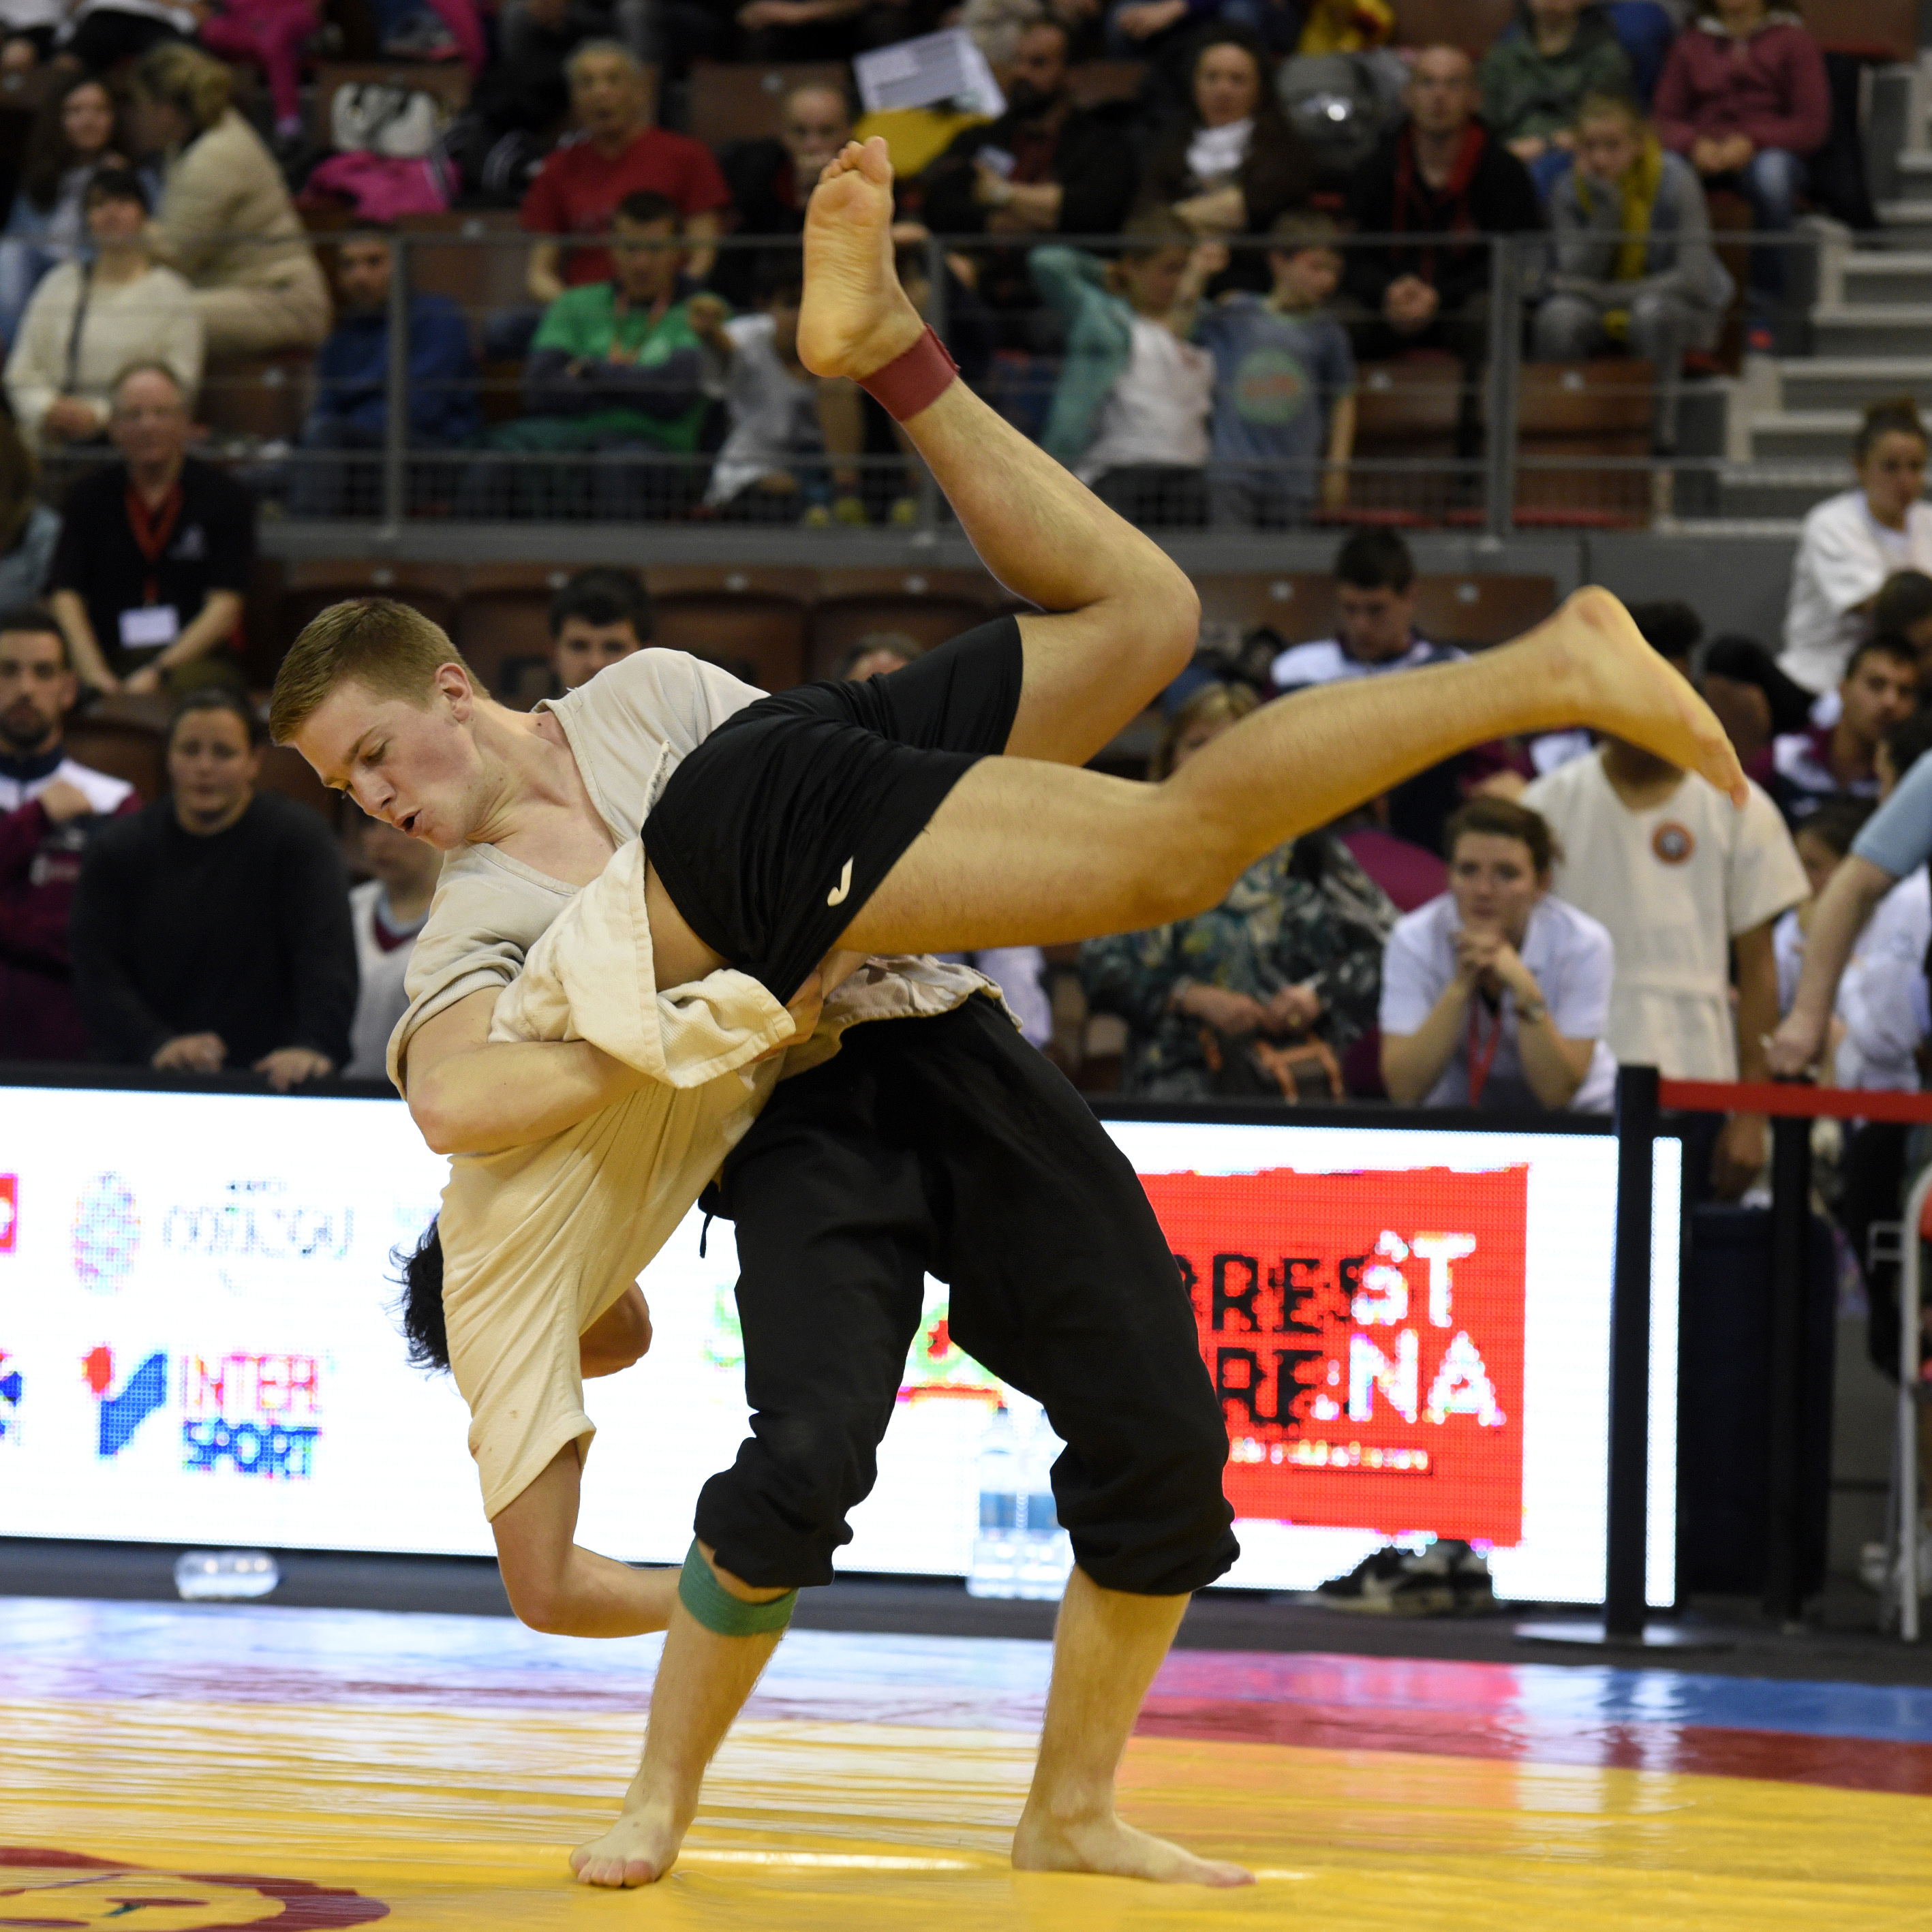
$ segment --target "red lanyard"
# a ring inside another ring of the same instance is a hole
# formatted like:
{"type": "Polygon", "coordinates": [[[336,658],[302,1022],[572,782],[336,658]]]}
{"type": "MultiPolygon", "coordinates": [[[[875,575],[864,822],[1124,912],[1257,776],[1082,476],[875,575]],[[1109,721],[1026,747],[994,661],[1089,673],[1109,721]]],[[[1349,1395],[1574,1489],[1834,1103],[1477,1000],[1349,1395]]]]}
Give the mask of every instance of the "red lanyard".
{"type": "Polygon", "coordinates": [[[1490,1032],[1486,1046],[1480,1043],[1480,1011],[1484,1004],[1480,989],[1472,992],[1469,1013],[1468,1048],[1469,1103],[1473,1107],[1478,1106],[1498,1049],[1502,1034],[1502,1012],[1498,1005],[1494,1027],[1490,1032]]]}
{"type": "Polygon", "coordinates": [[[152,519],[140,491],[130,483],[127,495],[127,510],[132,533],[149,567],[144,588],[144,604],[152,606],[158,601],[158,586],[154,569],[172,534],[182,506],[183,493],[179,480],[172,487],[152,519]]]}

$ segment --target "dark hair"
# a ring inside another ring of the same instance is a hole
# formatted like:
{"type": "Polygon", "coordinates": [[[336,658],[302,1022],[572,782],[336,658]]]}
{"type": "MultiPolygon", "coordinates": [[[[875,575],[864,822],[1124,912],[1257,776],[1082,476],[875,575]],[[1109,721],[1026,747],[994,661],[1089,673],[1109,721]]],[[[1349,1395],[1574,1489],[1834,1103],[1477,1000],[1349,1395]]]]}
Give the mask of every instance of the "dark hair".
{"type": "Polygon", "coordinates": [[[1781,735],[1803,731],[1808,726],[1814,696],[1780,669],[1765,646],[1752,638],[1728,633],[1712,640],[1702,654],[1701,673],[1754,686],[1763,692],[1769,706],[1773,734],[1781,735]]]}
{"type": "Polygon", "coordinates": [[[78,160],[64,131],[64,111],[69,98],[82,87],[99,88],[107,99],[112,122],[109,144],[110,150],[125,149],[121,135],[121,118],[112,92],[104,80],[89,73],[74,77],[46,98],[33,124],[20,184],[30,203],[43,213],[51,212],[58,199],[61,178],[78,160]]]}
{"type": "Polygon", "coordinates": [[[39,467],[34,455],[25,441],[10,412],[0,409],[0,554],[11,554],[19,545],[38,502],[39,467]]]}
{"type": "Polygon", "coordinates": [[[1916,674],[1918,656],[1908,640],[1900,637],[1880,633],[1863,640],[1854,648],[1846,662],[1843,674],[1846,678],[1852,675],[1864,659],[1875,654],[1888,656],[1912,668],[1916,674]]]}
{"type": "Polygon", "coordinates": [[[1195,84],[1201,64],[1208,52],[1219,46],[1234,46],[1249,55],[1255,65],[1258,89],[1253,116],[1256,136],[1270,132],[1294,140],[1274,86],[1273,58],[1258,36],[1246,27],[1231,22],[1218,22],[1207,28],[1193,40],[1186,53],[1186,122],[1190,129],[1201,126],[1195,96],[1195,84]]]}
{"type": "Polygon", "coordinates": [[[1828,799],[1819,808],[1794,828],[1794,836],[1813,836],[1841,858],[1850,851],[1854,840],[1876,808],[1874,800],[1844,796],[1828,799]]]}
{"type": "Polygon", "coordinates": [[[71,670],[74,668],[71,650],[65,633],[56,620],[46,610],[35,604],[21,604],[0,609],[0,634],[45,634],[55,638],[60,646],[62,670],[71,670]]]}
{"type": "Polygon", "coordinates": [[[803,276],[802,252],[795,248],[763,250],[757,256],[754,271],[753,292],[754,303],[760,306],[790,296],[795,301],[802,296],[803,276]]]}
{"type": "Polygon", "coordinates": [[[152,200],[146,184],[134,170],[124,167],[104,167],[96,170],[88,181],[84,197],[84,205],[90,207],[100,201],[114,200],[137,204],[145,213],[152,212],[152,200]]]}
{"type": "Polygon", "coordinates": [[[1854,440],[1852,451],[1854,460],[1862,459],[1883,436],[1892,434],[1905,434],[1926,445],[1930,440],[1918,412],[1916,398],[1907,394],[1881,399],[1866,406],[1854,440]]]}
{"type": "Polygon", "coordinates": [[[393,1250],[390,1258],[400,1271],[393,1280],[405,1292],[395,1311],[407,1345],[407,1360],[417,1368],[447,1372],[450,1366],[442,1292],[444,1268],[437,1220],[432,1220],[412,1250],[393,1250]]]}
{"type": "Polygon", "coordinates": [[[242,722],[250,748],[258,748],[262,742],[264,728],[254,707],[242,694],[224,683],[206,683],[194,686],[180,698],[169,724],[167,741],[170,746],[180,725],[190,714],[220,710],[233,715],[242,722]]]}
{"type": "Polygon", "coordinates": [[[1416,574],[1413,556],[1405,540],[1394,530],[1372,527],[1355,531],[1345,539],[1336,552],[1332,573],[1337,582],[1360,590],[1390,589],[1400,594],[1412,585],[1416,574]]]}
{"type": "Polygon", "coordinates": [[[1932,616],[1932,577],[1914,569],[1904,569],[1892,573],[1881,586],[1872,605],[1874,628],[1877,634],[1903,637],[1914,626],[1932,616]]]}
{"type": "Polygon", "coordinates": [[[616,206],[613,215],[638,225],[648,224],[669,220],[675,229],[681,226],[681,212],[677,204],[666,196],[655,190],[640,190],[626,194],[616,206]]]}
{"type": "Polygon", "coordinates": [[[1628,613],[1638,632],[1652,646],[1669,661],[1688,661],[1702,638],[1704,628],[1701,618],[1689,604],[1675,600],[1658,600],[1628,605],[1628,613]]]}
{"type": "Polygon", "coordinates": [[[1529,851],[1534,873],[1539,879],[1547,875],[1561,849],[1548,823],[1538,812],[1515,801],[1496,796],[1477,796],[1463,804],[1448,820],[1444,832],[1444,856],[1453,861],[1457,842],[1464,836],[1489,836],[1514,839],[1524,844],[1529,851]]]}
{"type": "Polygon", "coordinates": [[[648,641],[653,632],[653,613],[647,589],[639,572],[616,566],[595,566],[575,572],[556,592],[548,610],[548,625],[553,640],[560,635],[566,620],[574,617],[598,628],[628,622],[640,644],[648,641]]]}
{"type": "Polygon", "coordinates": [[[1903,779],[1919,758],[1932,748],[1932,710],[1920,709],[1890,729],[1882,740],[1890,758],[1894,783],[1903,779]]]}

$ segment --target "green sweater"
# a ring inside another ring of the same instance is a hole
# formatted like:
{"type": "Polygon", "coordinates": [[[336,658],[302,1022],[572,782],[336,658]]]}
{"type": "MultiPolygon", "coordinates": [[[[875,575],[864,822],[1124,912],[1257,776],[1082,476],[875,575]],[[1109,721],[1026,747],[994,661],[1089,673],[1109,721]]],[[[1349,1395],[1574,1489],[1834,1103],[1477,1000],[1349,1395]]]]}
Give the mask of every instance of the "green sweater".
{"type": "Polygon", "coordinates": [[[1544,138],[1574,126],[1577,106],[1589,94],[1633,96],[1636,88],[1629,61],[1608,24],[1594,13],[1584,15],[1568,49],[1552,58],[1540,54],[1527,26],[1491,44],[1479,68],[1484,118],[1500,139],[1506,142],[1533,136],[1544,138]]]}
{"type": "MultiPolygon", "coordinates": [[[[543,418],[557,440],[544,439],[548,447],[589,447],[606,439],[641,440],[686,453],[696,449],[706,416],[708,353],[690,324],[686,303],[675,302],[656,318],[636,309],[619,312],[615,285],[607,281],[567,290],[548,306],[532,344],[524,378],[524,402],[530,416],[543,418]],[[613,348],[622,350],[623,361],[612,361],[613,348]]],[[[529,429],[530,417],[523,424],[502,426],[506,430],[529,429]]]]}

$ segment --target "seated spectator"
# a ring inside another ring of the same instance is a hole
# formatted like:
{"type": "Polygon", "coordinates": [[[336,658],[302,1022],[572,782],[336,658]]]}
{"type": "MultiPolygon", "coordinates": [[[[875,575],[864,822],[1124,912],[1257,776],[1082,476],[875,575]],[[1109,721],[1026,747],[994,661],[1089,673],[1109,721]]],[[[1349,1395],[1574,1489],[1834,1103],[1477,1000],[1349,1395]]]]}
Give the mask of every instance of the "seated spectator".
{"type": "MultiPolygon", "coordinates": [[[[725,311],[714,295],[680,296],[680,218],[676,206],[662,195],[641,191],[627,195],[616,208],[609,254],[616,279],[568,287],[550,304],[532,340],[523,379],[526,416],[489,430],[485,446],[505,452],[549,454],[652,452],[691,459],[696,451],[717,370],[705,343],[725,311]]],[[[695,497],[694,463],[659,462],[591,465],[591,514],[606,518],[671,514],[695,497]]],[[[465,491],[501,491],[496,466],[470,465],[465,491]]]]}
{"type": "Polygon", "coordinates": [[[802,278],[802,258],[788,254],[770,256],[760,262],[756,313],[724,320],[721,306],[706,306],[704,340],[723,370],[722,386],[728,422],[726,439],[717,453],[704,502],[720,515],[758,523],[831,523],[831,478],[827,468],[827,439],[818,406],[820,384],[799,359],[796,342],[802,278]]]}
{"type": "Polygon", "coordinates": [[[207,686],[188,693],[167,740],[170,795],[94,838],[83,860],[72,920],[74,985],[96,1059],[196,1074],[253,1067],[278,1091],[330,1073],[347,1058],[357,970],[343,862],[334,839],[317,814],[276,794],[258,792],[260,729],[245,700],[224,688],[207,686]]]}
{"type": "Polygon", "coordinates": [[[1313,0],[1305,8],[1304,22],[1294,48],[1298,54],[1312,56],[1335,53],[1352,54],[1382,47],[1391,40],[1395,28],[1394,16],[1387,0],[1313,0]]]}
{"type": "MultiPolygon", "coordinates": [[[[544,238],[601,237],[611,230],[617,211],[634,196],[647,194],[666,202],[693,248],[686,266],[694,281],[707,279],[730,194],[716,162],[701,143],[652,125],[649,80],[634,56],[616,41],[592,41],[580,46],[567,62],[572,105],[581,136],[560,144],[545,161],[521,204],[520,218],[524,228],[544,238]]],[[[526,278],[529,293],[538,303],[554,304],[566,290],[607,283],[614,273],[611,250],[602,245],[577,245],[548,238],[532,246],[526,278]]]]}
{"type": "MultiPolygon", "coordinates": [[[[439,142],[465,201],[499,207],[518,207],[527,194],[569,114],[570,94],[566,65],[581,40],[568,24],[578,11],[570,0],[518,0],[517,56],[503,52],[479,76],[467,102],[446,128],[439,142]]],[[[513,352],[520,354],[533,319],[524,325],[513,352]]],[[[500,17],[500,38],[510,32],[508,9],[500,17]]]]}
{"type": "MultiPolygon", "coordinates": [[[[1786,829],[1769,798],[1754,784],[1743,811],[1700,778],[1624,742],[1607,739],[1594,755],[1573,760],[1529,785],[1521,801],[1547,820],[1558,845],[1552,883],[1558,894],[1610,930],[1616,955],[1606,1040],[1618,1064],[1657,1066],[1666,1078],[1728,1082],[1766,1078],[1766,1040],[1776,1024],[1778,988],[1772,932],[1778,916],[1804,898],[1807,882],[1786,829]]],[[[1687,1150],[1686,1186],[1735,1199],[1755,1180],[1766,1160],[1767,1132],[1762,1116],[1736,1114],[1719,1128],[1708,1115],[1714,1144],[1687,1150]]],[[[1690,665],[1674,638],[1634,613],[1658,652],[1688,676],[1690,665]]]]}
{"type": "Polygon", "coordinates": [[[202,378],[203,331],[189,287],[179,275],[152,261],[145,233],[148,206],[146,188],[134,172],[119,169],[98,172],[86,190],[86,223],[95,250],[90,260],[63,263],[41,281],[30,302],[4,368],[8,399],[21,430],[44,453],[64,446],[98,442],[106,432],[114,379],[136,358],[158,362],[172,371],[184,397],[192,399],[202,378]]]}
{"type": "Polygon", "coordinates": [[[358,992],[350,1030],[350,1054],[342,1071],[352,1078],[386,1079],[388,1040],[410,1004],[404,982],[416,940],[427,918],[440,875],[442,854],[382,820],[358,814],[357,856],[371,877],[349,890],[349,912],[358,968],[358,992]]]}
{"type": "Polygon", "coordinates": [[[460,61],[472,79],[482,75],[489,62],[488,46],[475,0],[371,0],[382,55],[386,59],[431,62],[460,61]]]}
{"type": "Polygon", "coordinates": [[[1460,454],[1472,456],[1480,445],[1479,377],[1488,355],[1490,250],[1479,237],[1534,231],[1543,222],[1535,189],[1523,164],[1478,119],[1474,71],[1467,55],[1454,48],[1436,46],[1416,56],[1405,97],[1408,118],[1352,176],[1348,193],[1348,225],[1360,235],[1412,236],[1416,238],[1351,249],[1344,278],[1355,352],[1360,359],[1387,359],[1419,348],[1446,349],[1459,359],[1466,374],[1458,443],[1460,454]]]}
{"type": "Polygon", "coordinates": [[[1742,764],[1761,784],[1771,770],[1771,748],[1774,738],[1808,730],[1812,721],[1814,696],[1783,673],[1764,646],[1743,636],[1724,636],[1713,639],[1702,655],[1697,686],[1726,730],[1742,764]]]}
{"type": "Polygon", "coordinates": [[[1630,63],[1607,17],[1584,0],[1523,0],[1522,31],[1507,33],[1490,46],[1478,68],[1478,78],[1485,123],[1530,170],[1539,192],[1546,197],[1568,165],[1578,131],[1579,110],[1587,97],[1628,98],[1635,86],[1630,63]]]}
{"type": "MultiPolygon", "coordinates": [[[[1736,190],[1750,203],[1758,231],[1781,234],[1791,230],[1807,181],[1806,159],[1824,146],[1831,128],[1831,98],[1822,52],[1796,15],[1766,0],[1712,0],[1712,7],[1674,41],[1658,86],[1654,110],[1664,145],[1688,159],[1708,186],[1736,190]]],[[[1756,348],[1770,350],[1769,309],[1783,295],[1787,278],[1780,250],[1754,249],[1750,272],[1756,348]]]]}
{"type": "Polygon", "coordinates": [[[924,646],[904,633],[896,632],[869,632],[860,638],[842,655],[834,676],[841,681],[860,681],[902,669],[924,654],[924,646]]]}
{"type": "Polygon", "coordinates": [[[590,40],[616,40],[646,67],[658,59],[658,39],[652,17],[657,0],[505,0],[497,10],[497,55],[500,64],[518,68],[533,62],[560,64],[572,51],[590,40]]]}
{"type": "MultiPolygon", "coordinates": [[[[1057,22],[1042,20],[1022,31],[1006,82],[1006,110],[999,118],[968,129],[956,137],[923,176],[922,218],[933,231],[946,236],[981,235],[1024,238],[1061,232],[1084,236],[1118,232],[1132,207],[1138,164],[1126,136],[1106,118],[1074,106],[1068,82],[1069,29],[1057,22]]],[[[1004,314],[1032,309],[1035,298],[1021,250],[1015,248],[974,251],[979,295],[989,307],[1004,314]]]]}
{"type": "Polygon", "coordinates": [[[1519,1111],[1554,1108],[1607,1113],[1613,1104],[1616,1064],[1604,1041],[1615,962],[1610,933],[1597,921],[1550,893],[1554,851],[1550,827],[1535,812],[1508,800],[1480,797],[1460,808],[1447,828],[1449,890],[1396,923],[1384,952],[1379,1018],[1381,1070],[1390,1099],[1399,1104],[1519,1111]]]}
{"type": "Polygon", "coordinates": [[[1869,799],[1835,798],[1823,801],[1803,822],[1793,827],[1793,844],[1810,888],[1805,900],[1779,917],[1773,932],[1780,1018],[1790,1010],[1802,969],[1804,943],[1816,903],[1836,870],[1850,854],[1853,841],[1874,808],[1869,799]]]}
{"type": "MultiPolygon", "coordinates": [[[[775,237],[802,234],[806,204],[822,170],[852,136],[849,106],[842,88],[809,82],[792,88],[781,105],[780,138],[738,142],[724,153],[721,163],[730,195],[735,230],[747,236],[775,237]]],[[[719,250],[710,284],[735,307],[747,306],[753,296],[758,250],[750,247],[719,250]]]]}
{"type": "Polygon", "coordinates": [[[1594,96],[1585,102],[1575,128],[1575,164],[1556,184],[1550,201],[1554,238],[1547,296],[1536,306],[1532,352],[1538,361],[1580,361],[1621,346],[1654,365],[1655,390],[1652,422],[1652,452],[1666,457],[1676,451],[1679,390],[1684,353],[1714,346],[1733,291],[1730,278],[1711,248],[1707,209],[1696,172],[1678,156],[1664,152],[1639,110],[1629,100],[1594,96]]]}
{"type": "Polygon", "coordinates": [[[1214,362],[1208,352],[1182,340],[1192,323],[1192,307],[1178,308],[1191,256],[1187,231],[1170,216],[1155,214],[1138,218],[1127,228],[1123,253],[1112,262],[1059,244],[1034,248],[1028,260],[1039,293],[1065,320],[1066,351],[1041,445],[1123,516],[1136,524],[1202,525],[1208,516],[1205,469],[1210,448],[1207,423],[1214,404],[1214,362]]]}
{"type": "MultiPolygon", "coordinates": [[[[1300,8],[1292,0],[1109,0],[1104,28],[1104,46],[1109,58],[1143,60],[1153,63],[1156,80],[1164,80],[1192,52],[1194,37],[1206,22],[1243,32],[1273,54],[1295,52],[1298,38],[1304,31],[1300,8]]],[[[1330,13],[1346,12],[1358,19],[1382,10],[1382,0],[1316,0],[1316,5],[1330,13]]],[[[1072,24],[1082,10],[1076,6],[1063,5],[1055,10],[1072,24]]]]}
{"type": "MultiPolygon", "coordinates": [[[[1334,636],[1292,646],[1275,658],[1271,669],[1275,688],[1284,693],[1325,684],[1462,660],[1466,652],[1424,638],[1415,626],[1415,571],[1413,556],[1400,534],[1384,529],[1353,532],[1338,548],[1334,563],[1337,620],[1334,636]]],[[[1486,746],[1424,770],[1388,794],[1388,830],[1432,853],[1440,851],[1445,821],[1462,801],[1464,789],[1491,778],[1509,762],[1501,746],[1486,746]]]]}
{"type": "MultiPolygon", "coordinates": [[[[389,303],[394,247],[387,233],[362,230],[346,234],[338,246],[335,264],[339,318],[316,358],[314,403],[302,430],[291,495],[292,514],[310,518],[376,513],[380,498],[379,466],[339,459],[338,452],[381,452],[386,442],[389,364],[389,303]]],[[[408,445],[412,452],[456,448],[470,442],[481,430],[476,365],[465,317],[448,297],[413,292],[409,302],[408,445]]]]}
{"type": "Polygon", "coordinates": [[[642,650],[652,635],[655,617],[646,587],[639,572],[619,567],[599,566],[576,572],[556,592],[548,612],[552,665],[560,692],[578,688],[604,668],[642,650]]]}
{"type": "MultiPolygon", "coordinates": [[[[1275,92],[1268,56],[1253,33],[1225,22],[1207,30],[1192,44],[1186,112],[1180,122],[1151,154],[1139,185],[1140,200],[1166,206],[1189,233],[1208,239],[1268,232],[1280,214],[1304,206],[1313,182],[1313,159],[1286,119],[1275,92]]],[[[1265,286],[1258,265],[1237,262],[1230,274],[1241,286],[1265,286]]]]}
{"type": "Polygon", "coordinates": [[[1838,797],[1875,799],[1880,788],[1874,758],[1888,731],[1911,715],[1917,704],[1918,661],[1902,640],[1875,637],[1856,647],[1838,688],[1838,714],[1831,724],[1814,723],[1774,741],[1768,790],[1795,830],[1828,800],[1838,797]]]}
{"type": "Polygon", "coordinates": [[[51,607],[65,632],[82,682],[105,692],[151,692],[224,673],[206,660],[235,641],[255,554],[254,504],[250,493],[218,469],[186,453],[190,424],[186,398],[171,370],[146,362],[131,367],[115,386],[109,434],[123,460],[92,469],[69,491],[64,524],[49,577],[51,607]]]}
{"type": "Polygon", "coordinates": [[[34,602],[46,582],[62,527],[61,514],[39,498],[38,466],[13,422],[0,411],[0,609],[10,609],[34,602]]]}
{"type": "Polygon", "coordinates": [[[328,328],[329,305],[326,286],[277,164],[252,127],[230,104],[233,76],[226,64],[190,46],[166,44],[144,56],[134,71],[134,98],[147,143],[168,156],[160,204],[149,235],[154,255],[187,278],[203,326],[208,358],[254,356],[319,346],[328,328]]]}
{"type": "MultiPolygon", "coordinates": [[[[1319,832],[1285,845],[1249,868],[1218,908],[1156,929],[1088,942],[1080,950],[1080,973],[1093,1009],[1120,1015],[1132,1030],[1126,1084],[1138,1097],[1194,1100],[1216,1096],[1342,1099],[1340,1058],[1373,1024],[1382,944],[1394,920],[1394,909],[1336,841],[1319,832]]],[[[1149,769],[1157,783],[1258,703],[1246,686],[1203,685],[1172,717],[1149,769]]]]}
{"type": "Polygon", "coordinates": [[[0,0],[0,75],[26,75],[47,58],[52,49],[56,33],[65,15],[64,0],[0,0]]]}
{"type": "Polygon", "coordinates": [[[1910,646],[1920,666],[1922,686],[1932,670],[1932,576],[1914,568],[1897,571],[1887,578],[1874,600],[1872,614],[1874,634],[1900,640],[1910,646]]]}
{"type": "Polygon", "coordinates": [[[69,940],[70,910],[88,836],[99,819],[140,809],[131,784],[84,766],[66,754],[62,741],[63,724],[79,693],[66,642],[56,622],[43,610],[28,605],[0,610],[0,1060],[83,1060],[88,1042],[73,991],[69,940]]]}
{"type": "Polygon", "coordinates": [[[1815,505],[1805,517],[1793,562],[1780,666],[1814,694],[1826,691],[1842,676],[1852,648],[1874,632],[1872,603],[1890,576],[1904,568],[1932,573],[1932,507],[1922,502],[1928,450],[1928,434],[1912,398],[1900,397],[1872,404],[1865,411],[1852,450],[1858,486],[1815,505]]]}
{"type": "Polygon", "coordinates": [[[88,74],[69,78],[45,99],[35,116],[11,210],[0,244],[0,336],[11,343],[39,279],[57,265],[77,259],[86,242],[85,189],[98,168],[125,166],[129,145],[123,138],[114,101],[104,82],[88,74]]]}
{"type": "Polygon", "coordinates": [[[1344,268],[1334,222],[1325,216],[1290,213],[1276,219],[1268,259],[1273,286],[1268,296],[1232,290],[1200,312],[1193,333],[1214,356],[1216,377],[1212,429],[1213,512],[1215,523],[1276,528],[1304,520],[1317,500],[1330,510],[1346,506],[1355,424],[1355,367],[1347,334],[1328,309],[1344,268]]]}

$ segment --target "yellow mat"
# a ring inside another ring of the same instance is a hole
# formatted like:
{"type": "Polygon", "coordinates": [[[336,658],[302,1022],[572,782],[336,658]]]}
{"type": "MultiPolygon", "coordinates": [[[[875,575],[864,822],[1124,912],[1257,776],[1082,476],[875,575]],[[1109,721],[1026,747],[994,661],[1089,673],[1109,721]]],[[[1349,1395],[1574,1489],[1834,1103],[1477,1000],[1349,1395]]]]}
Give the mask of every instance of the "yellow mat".
{"type": "Polygon", "coordinates": [[[633,1894],[593,1892],[567,1882],[567,1848],[600,1829],[635,1763],[638,1724],[605,1715],[134,1700],[94,1703],[0,1700],[0,1843],[119,1863],[0,1867],[0,1927],[128,1925],[141,1932],[374,1922],[377,1904],[394,1930],[631,1924],[714,1932],[1079,1928],[1082,1932],[1171,1932],[1328,1920],[1357,1932],[1503,1928],[1506,1932],[1765,1932],[1765,1928],[1932,1928],[1932,1800],[1781,1783],[1153,1738],[1132,1744],[1124,1782],[1130,1816],[1264,1874],[1252,1891],[1224,1894],[1011,1873],[1004,1855],[1030,1768],[1031,1740],[1013,1732],[772,1720],[741,1723],[721,1754],[683,1860],[666,1883],[633,1894]]]}

